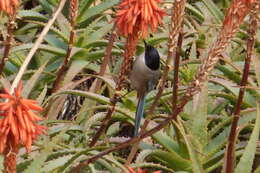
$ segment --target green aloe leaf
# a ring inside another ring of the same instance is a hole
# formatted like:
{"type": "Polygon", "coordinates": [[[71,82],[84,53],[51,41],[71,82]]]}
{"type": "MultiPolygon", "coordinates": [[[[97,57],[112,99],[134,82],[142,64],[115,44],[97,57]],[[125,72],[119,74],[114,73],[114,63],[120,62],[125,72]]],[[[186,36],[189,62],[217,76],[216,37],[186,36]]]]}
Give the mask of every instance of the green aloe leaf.
{"type": "Polygon", "coordinates": [[[235,169],[235,173],[251,173],[252,169],[252,167],[256,151],[257,143],[259,137],[260,123],[260,107],[258,102],[257,104],[256,120],[255,123],[254,128],[247,145],[243,154],[236,168],[235,169]]]}
{"type": "Polygon", "coordinates": [[[153,135],[153,139],[163,146],[166,149],[171,152],[177,152],[178,154],[179,150],[179,147],[176,141],[171,138],[164,133],[160,131],[158,132],[153,135]]]}
{"type": "Polygon", "coordinates": [[[88,61],[79,60],[73,61],[69,69],[66,74],[62,83],[63,83],[62,87],[63,86],[66,84],[67,84],[72,81],[77,74],[81,71],[83,71],[81,70],[89,64],[89,62],[88,61]]]}
{"type": "Polygon", "coordinates": [[[44,167],[45,161],[50,153],[51,153],[51,149],[49,148],[45,148],[47,149],[42,150],[40,154],[36,157],[33,160],[23,173],[32,173],[39,172],[39,169],[40,171],[43,165],[44,167]]]}
{"type": "Polygon", "coordinates": [[[78,90],[64,90],[66,91],[61,91],[54,94],[51,97],[47,98],[50,99],[59,95],[67,94],[71,94],[79,96],[85,97],[89,99],[92,99],[100,103],[107,104],[111,103],[110,102],[110,99],[101,95],[93,93],[93,92],[82,91],[78,90]]]}
{"type": "Polygon", "coordinates": [[[47,60],[31,77],[24,86],[25,90],[24,88],[22,95],[25,98],[27,98],[35,85],[37,82],[37,81],[40,77],[40,76],[44,70],[48,62],[47,60]]]}
{"type": "Polygon", "coordinates": [[[260,85],[260,55],[256,53],[254,53],[254,55],[252,59],[255,71],[258,84],[260,85]]]}
{"type": "Polygon", "coordinates": [[[84,26],[84,22],[85,22],[91,18],[92,17],[96,15],[99,15],[107,9],[112,7],[118,3],[119,3],[119,0],[115,0],[111,1],[112,0],[107,0],[105,1],[103,3],[103,1],[99,4],[86,10],[83,12],[81,14],[78,18],[77,20],[78,20],[79,25],[80,25],[84,26]]]}
{"type": "Polygon", "coordinates": [[[71,154],[67,154],[69,155],[66,155],[50,160],[46,162],[45,163],[42,169],[40,170],[44,172],[49,172],[54,170],[64,165],[68,160],[72,158],[73,155],[71,154]]]}
{"type": "Polygon", "coordinates": [[[208,138],[207,129],[207,119],[208,113],[207,115],[208,99],[208,89],[207,84],[204,84],[204,85],[200,93],[194,97],[193,102],[193,108],[194,110],[192,112],[191,119],[189,120],[187,128],[191,131],[190,132],[199,143],[200,145],[201,146],[196,149],[200,149],[200,152],[203,152],[203,148],[207,145],[208,138]]]}
{"type": "Polygon", "coordinates": [[[217,5],[216,7],[216,4],[211,0],[202,0],[202,1],[211,13],[216,19],[217,23],[220,23],[218,24],[222,23],[222,21],[224,17],[223,13],[221,11],[217,5]]]}
{"type": "Polygon", "coordinates": [[[29,10],[21,10],[18,12],[18,16],[24,19],[33,20],[44,22],[48,21],[48,18],[45,16],[35,11],[29,10]]]}
{"type": "Polygon", "coordinates": [[[113,25],[114,24],[104,24],[106,25],[97,30],[92,33],[85,38],[83,47],[87,46],[89,44],[97,41],[98,40],[99,40],[112,29],[113,25]]]}
{"type": "Polygon", "coordinates": [[[157,160],[162,162],[163,164],[172,169],[175,171],[182,170],[187,170],[191,169],[191,163],[190,161],[185,159],[181,157],[177,154],[173,152],[168,152],[161,150],[157,149],[159,150],[143,150],[138,156],[136,162],[137,164],[140,163],[144,162],[145,158],[149,157],[147,156],[152,156],[157,160]]]}
{"type": "Polygon", "coordinates": [[[195,148],[192,143],[191,137],[190,137],[191,135],[186,134],[184,127],[180,122],[179,120],[179,123],[177,123],[175,122],[176,127],[178,128],[185,141],[186,144],[189,152],[190,159],[192,163],[192,168],[193,172],[200,173],[204,173],[203,167],[201,162],[199,158],[199,154],[200,153],[196,152],[195,148]]]}
{"type": "MultiPolygon", "coordinates": [[[[63,56],[65,56],[66,52],[66,50],[51,46],[42,44],[39,47],[39,49],[47,52],[52,53],[56,55],[63,56]]],[[[27,44],[23,44],[19,46],[13,47],[12,49],[12,53],[17,53],[15,52],[27,50],[32,48],[34,44],[33,43],[29,43],[27,44]]]]}

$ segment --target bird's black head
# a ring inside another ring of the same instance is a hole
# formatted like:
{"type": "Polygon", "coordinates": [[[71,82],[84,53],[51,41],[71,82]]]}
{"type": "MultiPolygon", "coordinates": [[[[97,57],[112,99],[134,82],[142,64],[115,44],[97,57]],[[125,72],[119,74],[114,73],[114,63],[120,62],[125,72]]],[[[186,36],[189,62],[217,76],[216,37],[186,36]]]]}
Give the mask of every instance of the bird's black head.
{"type": "Polygon", "coordinates": [[[145,64],[152,70],[158,70],[160,66],[160,57],[158,52],[157,49],[148,44],[144,41],[145,45],[145,64]]]}

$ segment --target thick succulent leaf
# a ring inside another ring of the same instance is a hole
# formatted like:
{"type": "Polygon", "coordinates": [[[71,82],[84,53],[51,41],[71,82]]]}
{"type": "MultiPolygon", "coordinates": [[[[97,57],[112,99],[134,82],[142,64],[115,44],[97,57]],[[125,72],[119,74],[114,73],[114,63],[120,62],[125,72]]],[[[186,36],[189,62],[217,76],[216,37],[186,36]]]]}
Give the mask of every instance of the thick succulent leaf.
{"type": "Polygon", "coordinates": [[[21,10],[18,12],[18,16],[24,19],[33,20],[44,22],[48,21],[48,18],[45,16],[35,11],[29,10],[21,10]]]}
{"type": "Polygon", "coordinates": [[[35,157],[31,163],[26,169],[24,172],[25,173],[32,173],[39,172],[40,169],[41,171],[41,167],[45,164],[45,160],[47,159],[48,154],[52,153],[51,152],[51,150],[47,149],[43,150],[42,151],[39,155],[40,156],[35,157]]]}
{"type": "MultiPolygon", "coordinates": [[[[90,155],[90,152],[93,150],[98,149],[98,148],[87,148],[89,149],[84,149],[83,151],[83,149],[76,152],[76,154],[72,155],[74,156],[70,158],[63,166],[58,169],[58,172],[63,172],[68,170],[72,167],[75,160],[79,159],[83,159],[85,155],[89,155],[88,154],[90,155]]],[[[106,147],[98,147],[100,148],[99,149],[103,149],[106,147]]]]}
{"type": "Polygon", "coordinates": [[[69,155],[66,155],[50,160],[46,162],[45,163],[42,169],[41,170],[41,171],[46,172],[50,172],[64,165],[68,160],[72,158],[73,155],[71,154],[67,154],[69,155]]]}
{"type": "Polygon", "coordinates": [[[136,162],[137,164],[142,163],[145,161],[146,157],[151,156],[152,156],[157,160],[162,162],[163,164],[172,169],[175,171],[182,170],[187,170],[191,169],[191,162],[188,160],[184,159],[177,154],[173,152],[168,152],[161,150],[143,150],[138,156],[136,160],[136,162]]]}
{"type": "Polygon", "coordinates": [[[143,168],[141,169],[146,168],[153,168],[155,170],[166,171],[168,173],[172,173],[170,172],[175,173],[177,173],[171,169],[168,168],[160,164],[149,162],[143,162],[141,163],[135,164],[131,164],[131,166],[129,167],[134,168],[143,168]]]}
{"type": "Polygon", "coordinates": [[[199,158],[199,153],[195,151],[195,146],[193,146],[192,141],[190,136],[192,135],[187,135],[185,131],[184,127],[180,122],[180,120],[178,124],[175,122],[176,127],[178,128],[185,141],[186,144],[189,152],[190,159],[192,163],[192,168],[193,172],[200,173],[204,173],[205,171],[203,169],[202,163],[200,159],[199,158]]]}
{"type": "MultiPolygon", "coordinates": [[[[47,52],[52,53],[56,55],[63,56],[65,56],[66,52],[66,50],[51,46],[42,44],[39,46],[39,50],[42,50],[47,52]]],[[[34,44],[30,43],[26,44],[25,44],[18,46],[13,47],[12,52],[13,53],[20,51],[22,51],[27,50],[32,48],[34,44]]]]}
{"type": "MultiPolygon", "coordinates": [[[[235,88],[236,84],[230,81],[225,80],[223,79],[217,78],[213,78],[209,81],[216,83],[214,84],[218,84],[222,86],[230,92],[237,97],[238,97],[239,92],[239,88],[235,88]]],[[[243,102],[246,104],[253,106],[255,105],[255,99],[252,95],[247,92],[246,92],[244,96],[243,102]]]]}
{"type": "MultiPolygon", "coordinates": [[[[212,138],[208,145],[206,146],[205,151],[206,156],[207,154],[208,159],[221,150],[225,145],[227,141],[227,139],[229,135],[230,130],[230,126],[226,127],[226,123],[228,122],[223,122],[225,123],[220,123],[221,128],[217,127],[217,128],[222,130],[221,131],[218,135],[217,131],[213,130],[216,132],[213,134],[217,135],[213,138],[212,138]]],[[[238,125],[246,124],[251,121],[255,118],[255,112],[250,112],[241,116],[240,120],[239,121],[238,125]]],[[[226,120],[229,121],[231,120],[226,120]]]]}
{"type": "Polygon", "coordinates": [[[189,11],[193,14],[202,22],[205,20],[204,17],[204,15],[196,8],[190,4],[188,3],[186,3],[186,7],[188,11],[189,11]]]}
{"type": "MultiPolygon", "coordinates": [[[[229,63],[230,67],[229,69],[227,66],[221,65],[217,65],[216,68],[221,71],[224,75],[225,78],[232,81],[238,85],[240,85],[240,83],[242,79],[241,75],[242,73],[242,69],[241,69],[235,64],[231,62],[227,61],[229,63]]],[[[253,96],[260,98],[259,92],[255,91],[257,90],[251,89],[249,88],[247,91],[253,96]]],[[[254,81],[249,76],[248,81],[248,85],[254,87],[256,86],[254,81]]],[[[253,59],[255,59],[254,57],[253,59]]]]}
{"type": "Polygon", "coordinates": [[[24,84],[24,88],[25,88],[27,89],[23,90],[22,96],[25,98],[27,98],[35,85],[37,81],[40,77],[46,66],[48,62],[47,60],[31,77],[27,82],[25,86],[24,84]]]}
{"type": "Polygon", "coordinates": [[[83,2],[82,0],[82,4],[81,2],[79,8],[79,13],[78,18],[80,18],[84,13],[91,5],[95,0],[84,0],[83,2]]]}
{"type": "MultiPolygon", "coordinates": [[[[46,23],[37,21],[30,20],[26,20],[27,22],[31,24],[32,25],[26,26],[16,31],[17,34],[27,34],[25,33],[29,32],[34,29],[38,29],[40,25],[41,26],[43,27],[47,24],[46,23]]],[[[51,26],[50,29],[51,32],[52,30],[52,33],[56,35],[56,36],[64,41],[64,43],[68,43],[69,38],[69,34],[65,33],[61,31],[57,28],[55,26],[51,26]]]]}
{"type": "Polygon", "coordinates": [[[96,161],[96,164],[99,164],[107,170],[112,173],[118,173],[119,171],[119,169],[114,167],[113,165],[112,167],[112,164],[103,159],[100,159],[96,161]]]}
{"type": "Polygon", "coordinates": [[[77,90],[64,90],[66,91],[61,91],[54,94],[50,97],[47,99],[50,99],[59,95],[67,94],[71,94],[79,96],[86,97],[86,98],[95,100],[100,103],[106,104],[110,103],[110,99],[101,95],[90,92],[77,90]]]}
{"type": "Polygon", "coordinates": [[[260,55],[256,53],[254,53],[253,56],[252,60],[254,68],[255,71],[258,84],[259,86],[260,84],[260,55]]]}
{"type": "Polygon", "coordinates": [[[202,152],[205,145],[207,145],[208,140],[207,127],[207,119],[208,113],[207,115],[208,109],[207,111],[208,103],[208,89],[207,84],[204,84],[204,85],[200,93],[197,95],[193,97],[193,109],[192,113],[191,118],[187,124],[187,128],[188,128],[190,132],[199,144],[198,145],[197,149],[199,149],[201,153],[202,152]]]}
{"type": "Polygon", "coordinates": [[[222,23],[222,21],[224,17],[223,13],[221,11],[212,0],[202,0],[202,1],[208,9],[212,15],[213,16],[215,17],[216,21],[218,24],[222,23]]]}
{"type": "Polygon", "coordinates": [[[156,133],[152,136],[154,140],[160,144],[166,149],[170,152],[175,152],[179,153],[180,152],[179,149],[178,143],[174,140],[161,131],[160,131],[156,133]]]}
{"type": "Polygon", "coordinates": [[[44,39],[50,46],[59,47],[57,48],[66,49],[67,47],[67,43],[63,41],[58,38],[57,37],[57,36],[53,34],[49,34],[45,36],[44,39]]]}
{"type": "Polygon", "coordinates": [[[57,18],[56,20],[58,27],[62,33],[65,33],[66,35],[70,35],[70,27],[71,29],[70,21],[62,14],[60,14],[57,18]]]}
{"type": "Polygon", "coordinates": [[[0,159],[0,171],[2,172],[4,168],[3,161],[4,163],[4,158],[1,154],[0,159]]]}
{"type": "Polygon", "coordinates": [[[50,14],[52,14],[53,10],[53,5],[47,1],[45,0],[40,0],[38,1],[39,3],[45,11],[46,11],[50,14]]]}
{"type": "Polygon", "coordinates": [[[90,63],[88,61],[76,60],[77,61],[73,61],[70,67],[65,76],[63,81],[63,85],[62,86],[65,84],[67,84],[72,81],[77,74],[88,64],[90,63]]]}
{"type": "Polygon", "coordinates": [[[101,1],[101,3],[93,7],[89,8],[83,12],[82,11],[81,16],[79,16],[77,20],[79,24],[83,27],[85,22],[91,18],[92,17],[96,15],[100,15],[101,13],[109,8],[113,7],[115,5],[119,2],[119,0],[115,0],[111,1],[110,0],[103,1],[101,1]]]}
{"type": "Polygon", "coordinates": [[[42,104],[47,94],[47,86],[45,85],[43,89],[39,95],[36,100],[40,105],[42,104]]]}
{"type": "Polygon", "coordinates": [[[251,135],[247,145],[243,154],[236,168],[235,169],[235,173],[251,173],[252,169],[253,162],[255,157],[256,149],[259,136],[260,124],[260,110],[259,103],[257,103],[256,119],[253,131],[251,135]]]}
{"type": "Polygon", "coordinates": [[[89,44],[90,44],[96,41],[101,39],[106,34],[110,31],[111,31],[111,30],[113,26],[113,24],[104,24],[106,25],[102,27],[92,33],[86,37],[85,38],[83,42],[85,43],[81,46],[85,47],[89,44]]]}

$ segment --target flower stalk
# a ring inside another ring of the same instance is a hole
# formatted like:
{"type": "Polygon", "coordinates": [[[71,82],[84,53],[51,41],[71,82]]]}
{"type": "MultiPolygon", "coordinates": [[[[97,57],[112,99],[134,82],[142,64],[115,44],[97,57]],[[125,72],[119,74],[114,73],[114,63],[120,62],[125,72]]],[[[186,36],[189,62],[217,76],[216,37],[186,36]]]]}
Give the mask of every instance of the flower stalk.
{"type": "Polygon", "coordinates": [[[12,43],[14,36],[13,34],[15,26],[16,12],[16,10],[19,4],[19,1],[17,0],[11,0],[13,1],[5,0],[1,0],[0,5],[0,10],[2,10],[6,12],[9,16],[8,19],[7,34],[7,38],[5,42],[5,45],[3,57],[2,57],[0,65],[0,74],[1,76],[4,69],[5,65],[8,60],[10,51],[12,46],[12,43]]]}
{"type": "MultiPolygon", "coordinates": [[[[177,46],[174,62],[174,70],[173,87],[172,104],[172,111],[173,113],[177,106],[178,97],[178,93],[179,77],[179,69],[181,58],[180,59],[181,49],[182,45],[183,37],[184,34],[181,32],[180,31],[179,36],[177,46]]],[[[175,120],[176,122],[176,119],[175,120]]]]}
{"type": "Polygon", "coordinates": [[[241,106],[243,102],[243,98],[246,90],[245,86],[247,85],[247,82],[249,74],[250,66],[255,40],[256,32],[258,24],[257,20],[255,16],[257,14],[252,14],[250,17],[248,33],[247,48],[247,52],[245,60],[244,68],[243,72],[242,81],[241,79],[239,94],[235,109],[233,116],[233,120],[232,121],[230,134],[228,140],[226,155],[225,172],[227,173],[231,173],[234,171],[235,163],[235,146],[237,134],[237,129],[238,123],[240,116],[241,106]]]}
{"type": "MultiPolygon", "coordinates": [[[[6,147],[3,153],[4,155],[4,169],[5,173],[16,173],[17,153],[18,155],[18,145],[15,144],[13,140],[8,140],[7,145],[6,143],[6,147]]],[[[14,137],[10,135],[8,138],[11,139],[14,137]]]]}
{"type": "Polygon", "coordinates": [[[3,57],[2,57],[0,65],[0,74],[1,76],[4,69],[5,65],[8,60],[10,51],[11,49],[13,39],[14,35],[13,37],[13,31],[15,27],[15,17],[16,15],[14,14],[10,16],[8,22],[7,34],[7,38],[5,42],[5,45],[3,57]]]}
{"type": "Polygon", "coordinates": [[[52,93],[56,92],[60,87],[60,85],[64,76],[64,73],[67,71],[68,67],[71,57],[72,50],[75,39],[75,30],[76,20],[78,9],[78,0],[71,0],[70,3],[70,23],[71,27],[69,43],[68,46],[67,51],[63,64],[57,73],[57,77],[54,83],[54,85],[52,89],[52,93]]]}
{"type": "MultiPolygon", "coordinates": [[[[115,29],[115,24],[112,29],[112,32],[109,39],[109,42],[106,48],[103,62],[102,63],[100,69],[99,76],[104,76],[105,73],[108,65],[109,63],[110,57],[111,59],[112,50],[116,36],[115,29]]],[[[101,86],[102,80],[98,79],[96,79],[94,83],[95,85],[94,93],[95,92],[96,94],[99,90],[101,86]]]]}

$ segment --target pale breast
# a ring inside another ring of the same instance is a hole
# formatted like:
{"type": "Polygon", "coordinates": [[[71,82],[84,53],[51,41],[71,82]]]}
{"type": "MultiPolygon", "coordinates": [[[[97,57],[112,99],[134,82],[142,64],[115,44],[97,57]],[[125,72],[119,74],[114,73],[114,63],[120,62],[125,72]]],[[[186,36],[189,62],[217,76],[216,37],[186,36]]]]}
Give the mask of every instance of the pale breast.
{"type": "Polygon", "coordinates": [[[148,91],[148,81],[150,81],[154,83],[154,85],[157,81],[159,77],[159,70],[154,71],[154,70],[149,69],[145,64],[144,59],[144,54],[143,54],[137,58],[134,63],[132,71],[130,75],[130,79],[132,87],[140,93],[138,94],[145,94],[151,90],[150,88],[148,91]]]}

